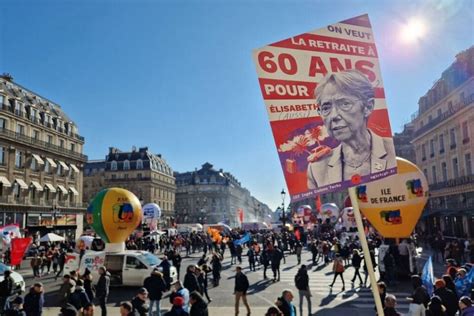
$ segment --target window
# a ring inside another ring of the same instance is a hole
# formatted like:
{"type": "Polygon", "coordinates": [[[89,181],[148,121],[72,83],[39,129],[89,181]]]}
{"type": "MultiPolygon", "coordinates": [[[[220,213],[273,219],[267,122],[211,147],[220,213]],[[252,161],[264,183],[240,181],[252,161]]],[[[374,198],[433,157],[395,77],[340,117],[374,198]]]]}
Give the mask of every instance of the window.
{"type": "Polygon", "coordinates": [[[127,256],[126,261],[126,268],[131,269],[136,269],[143,265],[137,258],[129,256],[127,256]]]}
{"type": "Polygon", "coordinates": [[[469,142],[469,137],[468,122],[466,121],[462,123],[462,130],[463,144],[465,144],[469,142]]]}
{"type": "Polygon", "coordinates": [[[115,174],[112,174],[111,177],[111,179],[116,179],[117,178],[115,174]]]}
{"type": "Polygon", "coordinates": [[[123,166],[123,170],[130,170],[130,161],[128,160],[124,160],[123,166]]]}
{"type": "Polygon", "coordinates": [[[439,145],[440,153],[444,153],[445,151],[444,138],[444,134],[440,134],[439,137],[439,145]]]}
{"type": "Polygon", "coordinates": [[[40,132],[37,130],[33,130],[33,135],[32,135],[35,140],[39,140],[40,138],[40,132]]]}
{"type": "Polygon", "coordinates": [[[450,133],[450,148],[452,149],[456,148],[456,135],[455,128],[451,128],[450,133]]]}
{"type": "Polygon", "coordinates": [[[7,123],[6,119],[2,118],[0,118],[0,129],[5,129],[7,125],[6,123],[7,123]]]}
{"type": "Polygon", "coordinates": [[[14,197],[19,198],[20,196],[20,188],[19,184],[15,182],[13,185],[13,191],[14,197]]]}
{"type": "Polygon", "coordinates": [[[471,155],[470,153],[466,153],[468,154],[465,154],[465,161],[466,171],[466,175],[471,175],[472,173],[471,155]]]}
{"type": "Polygon", "coordinates": [[[46,160],[45,163],[44,171],[47,173],[50,173],[51,168],[50,164],[48,160],[46,160]]]}
{"type": "Polygon", "coordinates": [[[14,111],[16,115],[21,115],[21,111],[22,107],[20,102],[16,101],[15,102],[15,108],[14,106],[15,110],[14,111]]]}
{"type": "Polygon", "coordinates": [[[431,139],[430,142],[430,157],[434,157],[435,153],[435,146],[434,139],[431,139]]]}
{"type": "Polygon", "coordinates": [[[141,179],[142,178],[142,174],[140,173],[137,174],[137,179],[141,179]]]}
{"type": "Polygon", "coordinates": [[[6,98],[2,95],[0,95],[0,106],[2,106],[4,102],[4,98],[6,98]]]}
{"type": "Polygon", "coordinates": [[[143,169],[143,161],[140,159],[138,159],[136,163],[136,169],[143,169]]]}
{"type": "Polygon", "coordinates": [[[442,170],[443,181],[447,181],[447,167],[446,162],[442,162],[441,166],[442,170]]]}
{"type": "Polygon", "coordinates": [[[38,115],[38,110],[32,107],[31,106],[30,115],[30,120],[34,122],[36,122],[38,115]]]}
{"type": "Polygon", "coordinates": [[[62,165],[58,163],[57,164],[57,173],[55,173],[59,176],[63,175],[62,174],[62,165]]]}
{"type": "Polygon", "coordinates": [[[426,144],[422,144],[422,161],[426,160],[426,144]]]}
{"type": "Polygon", "coordinates": [[[442,109],[438,109],[437,111],[437,115],[439,118],[442,114],[442,109]]]}
{"type": "Polygon", "coordinates": [[[59,141],[59,146],[62,148],[64,148],[64,141],[65,140],[61,139],[59,141]]]}
{"type": "Polygon", "coordinates": [[[6,164],[5,153],[5,148],[4,146],[0,146],[0,163],[1,165],[5,165],[6,164]]]}
{"type": "Polygon", "coordinates": [[[117,170],[117,163],[115,160],[111,162],[111,170],[117,170]]]}
{"type": "Polygon", "coordinates": [[[129,174],[124,174],[124,179],[128,179],[129,178],[129,174]]]}
{"type": "Polygon", "coordinates": [[[23,161],[24,159],[23,152],[17,150],[16,152],[15,159],[15,167],[18,168],[22,168],[23,166],[23,161]]]}
{"type": "Polygon", "coordinates": [[[432,166],[432,183],[437,183],[437,177],[436,170],[436,166],[432,166]]]}
{"type": "Polygon", "coordinates": [[[16,133],[22,135],[26,134],[25,133],[25,126],[21,125],[22,124],[17,124],[16,133]]]}
{"type": "Polygon", "coordinates": [[[30,166],[31,170],[36,171],[37,169],[37,162],[35,158],[33,156],[31,160],[31,164],[30,166]]]}
{"type": "Polygon", "coordinates": [[[75,150],[75,145],[76,144],[72,143],[70,145],[70,150],[74,152],[75,150]]]}
{"type": "Polygon", "coordinates": [[[51,135],[47,135],[47,143],[52,144],[53,144],[53,136],[51,135]]]}
{"type": "Polygon", "coordinates": [[[452,160],[453,170],[453,176],[454,178],[458,178],[459,176],[458,164],[458,160],[457,158],[453,158],[452,160]]]}

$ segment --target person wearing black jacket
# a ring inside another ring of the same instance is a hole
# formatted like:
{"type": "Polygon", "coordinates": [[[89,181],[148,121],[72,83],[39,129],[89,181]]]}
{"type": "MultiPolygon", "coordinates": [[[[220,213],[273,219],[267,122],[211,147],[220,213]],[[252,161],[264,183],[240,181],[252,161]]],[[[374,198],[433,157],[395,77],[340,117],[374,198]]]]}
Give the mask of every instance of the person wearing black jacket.
{"type": "Polygon", "coordinates": [[[44,302],[43,285],[40,283],[35,283],[33,287],[31,287],[29,293],[25,296],[24,301],[24,310],[27,316],[41,316],[42,314],[44,302]]]}
{"type": "Polygon", "coordinates": [[[220,274],[222,269],[221,256],[215,253],[216,254],[213,254],[211,261],[212,266],[213,282],[213,286],[216,287],[220,284],[219,283],[221,277],[220,274]]]}
{"type": "Polygon", "coordinates": [[[305,296],[308,304],[308,314],[311,315],[311,311],[312,307],[311,302],[311,294],[309,286],[309,277],[307,271],[306,265],[301,265],[301,266],[297,273],[295,277],[295,285],[299,292],[299,305],[300,315],[302,316],[303,314],[303,299],[305,296]]]}
{"type": "Polygon", "coordinates": [[[145,279],[144,284],[144,288],[146,288],[148,292],[148,296],[150,301],[149,306],[150,313],[153,314],[154,307],[158,314],[160,314],[161,305],[161,301],[163,293],[167,289],[165,280],[161,272],[156,269],[152,271],[150,276],[145,279]]]}
{"type": "Polygon", "coordinates": [[[457,313],[458,307],[458,302],[456,293],[447,288],[446,289],[446,284],[444,280],[440,279],[438,279],[437,281],[436,279],[434,286],[435,286],[434,295],[436,295],[440,297],[444,306],[446,307],[446,315],[449,316],[453,316],[457,313]]]}
{"type": "Polygon", "coordinates": [[[200,288],[196,274],[196,270],[194,265],[191,265],[187,267],[187,271],[184,280],[183,284],[184,286],[190,293],[194,291],[200,292],[200,288]]]}
{"type": "Polygon", "coordinates": [[[83,286],[84,285],[83,280],[79,279],[76,284],[74,292],[69,296],[69,303],[73,305],[78,311],[80,310],[87,305],[90,301],[88,296],[83,286]]]}
{"type": "Polygon", "coordinates": [[[0,282],[0,315],[4,311],[6,307],[6,303],[9,297],[13,294],[14,282],[13,278],[9,275],[11,275],[11,271],[7,269],[4,273],[4,280],[0,282]]]}
{"type": "Polygon", "coordinates": [[[251,310],[249,304],[248,304],[246,295],[249,287],[249,282],[247,277],[242,272],[242,268],[239,266],[236,267],[235,285],[234,289],[235,299],[235,315],[239,315],[239,310],[240,300],[242,297],[242,300],[247,310],[247,315],[251,315],[251,310]]]}
{"type": "Polygon", "coordinates": [[[192,292],[190,295],[190,301],[191,307],[189,315],[192,316],[208,316],[208,307],[206,303],[204,301],[202,296],[197,292],[192,292]]]}
{"type": "Polygon", "coordinates": [[[101,314],[102,316],[106,316],[107,314],[107,310],[106,305],[109,293],[110,281],[110,275],[107,271],[105,267],[100,267],[99,270],[99,275],[100,275],[96,288],[96,296],[99,301],[99,304],[101,308],[101,314]]]}
{"type": "Polygon", "coordinates": [[[86,268],[82,277],[83,282],[85,291],[88,297],[90,302],[93,302],[95,297],[95,290],[93,286],[93,279],[90,270],[87,268],[86,268]]]}
{"type": "Polygon", "coordinates": [[[357,277],[358,277],[360,282],[360,286],[362,286],[362,278],[360,274],[359,270],[361,266],[362,258],[360,255],[358,250],[356,249],[353,250],[352,261],[352,265],[354,268],[354,275],[351,281],[353,283],[355,282],[356,278],[357,277]]]}
{"type": "Polygon", "coordinates": [[[149,306],[147,303],[148,293],[147,289],[143,287],[144,288],[140,288],[136,296],[132,299],[131,303],[133,308],[133,311],[140,316],[147,316],[149,311],[149,306]]]}
{"type": "Polygon", "coordinates": [[[271,262],[271,266],[273,273],[273,281],[280,281],[280,265],[281,261],[283,258],[283,252],[277,247],[275,247],[271,253],[271,257],[270,258],[271,262]]]}
{"type": "Polygon", "coordinates": [[[178,279],[180,279],[180,270],[182,259],[182,258],[180,255],[178,250],[176,248],[175,250],[172,259],[173,266],[176,268],[177,272],[178,279]]]}

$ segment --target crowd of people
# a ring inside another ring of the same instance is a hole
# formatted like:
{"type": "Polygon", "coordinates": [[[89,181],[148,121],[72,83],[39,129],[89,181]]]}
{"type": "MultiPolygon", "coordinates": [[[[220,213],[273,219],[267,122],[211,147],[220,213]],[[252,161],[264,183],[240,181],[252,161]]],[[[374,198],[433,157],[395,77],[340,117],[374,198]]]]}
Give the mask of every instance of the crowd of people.
{"type": "MultiPolygon", "coordinates": [[[[332,265],[333,281],[328,285],[331,289],[341,282],[343,292],[346,288],[345,271],[352,265],[354,273],[349,277],[353,288],[357,280],[359,287],[367,287],[368,269],[357,235],[335,230],[332,226],[322,225],[315,231],[285,232],[259,231],[247,232],[236,230],[222,234],[221,239],[215,241],[210,233],[198,232],[184,235],[162,236],[158,241],[154,238],[132,238],[126,242],[127,249],[147,250],[161,257],[161,264],[145,280],[143,285],[129,301],[120,303],[120,315],[208,315],[208,304],[212,302],[207,288],[210,281],[213,287],[220,286],[223,257],[230,256],[230,265],[236,265],[234,293],[235,299],[235,315],[239,314],[241,301],[248,315],[252,314],[247,298],[247,293],[251,285],[243,270],[245,256],[250,271],[262,270],[262,279],[272,282],[280,282],[280,266],[286,262],[287,256],[295,256],[299,266],[293,282],[299,296],[299,304],[293,303],[294,295],[291,289],[284,290],[280,297],[276,298],[274,306],[269,307],[266,315],[302,315],[305,301],[309,315],[313,312],[309,267],[302,263],[301,257],[305,248],[311,255],[311,266],[332,265]],[[190,256],[196,253],[202,254],[195,264],[187,266],[183,278],[180,273],[182,256],[190,256]],[[161,313],[163,298],[168,298],[172,308],[165,313],[161,313]],[[170,266],[177,267],[178,279],[173,281],[170,276],[170,266]],[[249,238],[241,243],[242,237],[248,234],[249,238]]],[[[378,287],[385,315],[401,315],[397,310],[397,299],[389,290],[402,276],[411,276],[413,292],[410,298],[410,315],[455,315],[458,311],[463,316],[474,315],[474,309],[471,297],[472,281],[469,276],[470,266],[470,253],[472,248],[467,241],[446,242],[444,246],[443,259],[447,259],[447,270],[445,275],[434,283],[434,293],[429,293],[419,276],[420,272],[411,255],[416,251],[416,238],[406,239],[398,244],[372,233],[368,235],[370,254],[374,269],[378,268],[380,277],[378,287]],[[459,250],[461,243],[465,248],[459,250]]],[[[53,272],[55,278],[63,277],[55,305],[61,307],[61,315],[93,315],[97,314],[106,315],[110,284],[110,276],[105,267],[100,268],[98,280],[93,280],[90,271],[86,270],[82,276],[73,271],[62,276],[66,253],[75,249],[74,243],[63,242],[58,244],[47,244],[37,247],[30,262],[34,277],[38,279],[53,272]]],[[[19,296],[12,298],[8,289],[9,276],[5,273],[5,280],[0,283],[0,307],[5,315],[19,315],[36,316],[41,314],[44,303],[43,285],[37,281],[23,298],[19,296]]],[[[435,255],[442,242],[442,237],[438,236],[427,241],[435,255]]],[[[82,255],[88,249],[80,249],[82,255]]]]}

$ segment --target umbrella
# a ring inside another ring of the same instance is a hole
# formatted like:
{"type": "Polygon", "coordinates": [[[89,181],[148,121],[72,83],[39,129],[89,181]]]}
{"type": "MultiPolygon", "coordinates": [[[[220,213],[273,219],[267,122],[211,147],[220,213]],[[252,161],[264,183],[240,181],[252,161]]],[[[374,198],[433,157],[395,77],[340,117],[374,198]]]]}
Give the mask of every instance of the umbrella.
{"type": "Polygon", "coordinates": [[[39,241],[42,242],[51,242],[64,241],[65,239],[65,238],[60,236],[53,233],[49,233],[41,237],[39,241]]]}

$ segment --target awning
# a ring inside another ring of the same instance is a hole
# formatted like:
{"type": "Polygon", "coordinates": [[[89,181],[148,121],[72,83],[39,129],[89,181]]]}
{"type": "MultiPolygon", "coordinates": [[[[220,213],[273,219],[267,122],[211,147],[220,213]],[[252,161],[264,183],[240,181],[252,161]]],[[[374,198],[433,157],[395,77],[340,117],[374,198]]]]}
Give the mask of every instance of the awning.
{"type": "Polygon", "coordinates": [[[35,181],[31,181],[31,184],[36,190],[41,192],[42,190],[43,192],[43,187],[37,182],[35,181]]]}
{"type": "Polygon", "coordinates": [[[58,189],[64,194],[68,194],[68,192],[65,187],[61,185],[57,185],[58,189]]]}
{"type": "Polygon", "coordinates": [[[80,172],[78,168],[73,164],[70,165],[70,166],[73,171],[77,173],[79,173],[80,172]]]}
{"type": "Polygon", "coordinates": [[[0,176],[0,183],[5,187],[11,187],[11,183],[10,182],[6,177],[2,176],[0,176]]]}
{"type": "Polygon", "coordinates": [[[54,186],[48,183],[45,183],[45,187],[50,191],[48,192],[55,193],[56,193],[56,190],[54,186]]]}
{"type": "Polygon", "coordinates": [[[37,161],[38,164],[43,165],[44,163],[43,159],[38,155],[36,154],[32,154],[33,158],[37,161]]]}
{"type": "Polygon", "coordinates": [[[21,189],[27,189],[29,188],[27,184],[26,184],[24,180],[17,178],[16,177],[15,182],[19,185],[21,189]]]}
{"type": "Polygon", "coordinates": [[[59,163],[62,167],[64,171],[68,171],[69,169],[69,168],[66,163],[62,162],[64,161],[59,161],[59,163]]]}
{"type": "Polygon", "coordinates": [[[69,187],[69,191],[70,191],[74,194],[72,195],[78,196],[79,194],[79,192],[73,187],[69,187]]]}
{"type": "Polygon", "coordinates": [[[55,163],[53,159],[49,158],[46,158],[47,162],[48,161],[52,168],[57,168],[57,164],[55,163]]]}

